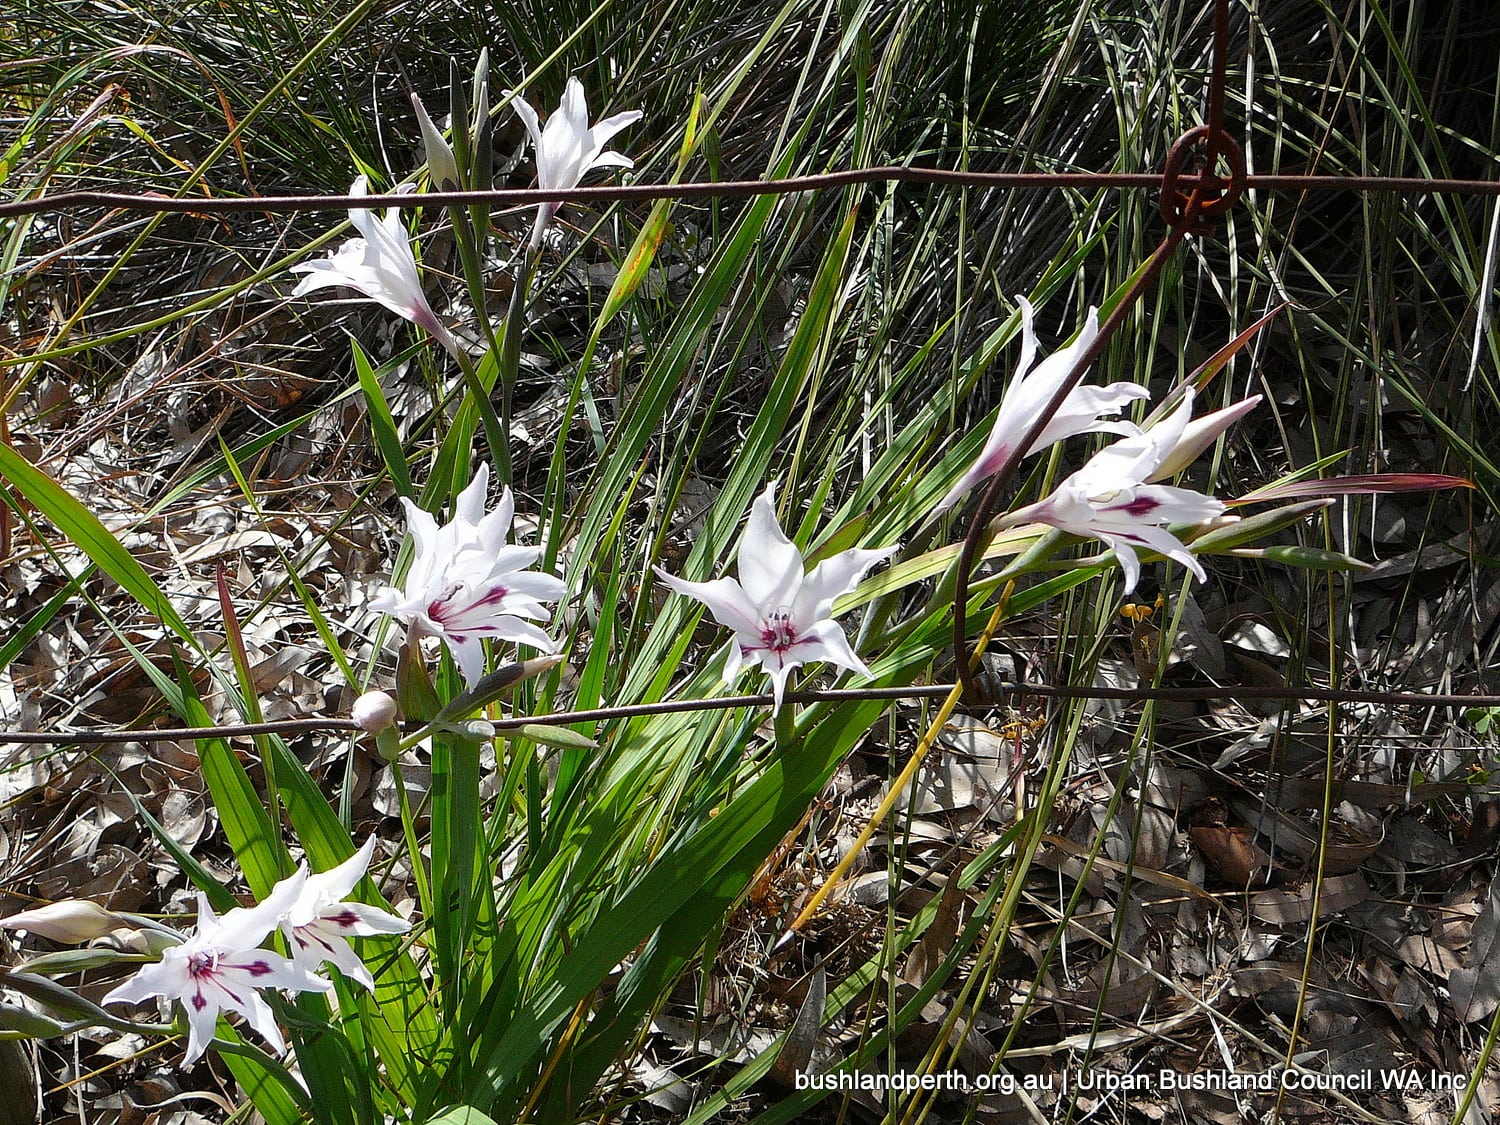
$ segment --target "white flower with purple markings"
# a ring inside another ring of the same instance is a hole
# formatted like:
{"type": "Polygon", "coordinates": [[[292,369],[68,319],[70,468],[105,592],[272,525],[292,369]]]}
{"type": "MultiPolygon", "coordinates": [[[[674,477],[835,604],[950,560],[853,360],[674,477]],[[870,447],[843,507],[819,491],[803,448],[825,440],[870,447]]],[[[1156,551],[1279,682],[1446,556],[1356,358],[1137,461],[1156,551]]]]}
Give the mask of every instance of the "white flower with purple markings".
{"type": "Polygon", "coordinates": [[[369,602],[371,608],[405,620],[415,634],[441,637],[471,687],[485,674],[484,638],[530,645],[547,653],[556,650],[555,642],[532,621],[549,621],[551,612],[541,603],[562,599],[566,589],[562,580],[549,573],[527,570],[540,557],[540,548],[507,544],[515,507],[510,489],[504,489],[496,510],[484,513],[489,470],[482,464],[471,483],[458,497],[452,521],[440,527],[432,515],[403,496],[402,500],[416,552],[402,590],[386,586],[369,602]]]}
{"type": "Polygon", "coordinates": [[[184,1062],[189,1065],[203,1055],[213,1037],[220,1012],[237,1012],[279,1055],[286,1045],[269,1006],[260,993],[266,988],[294,992],[330,990],[331,983],[293,961],[259,946],[302,891],[305,871],[279,883],[269,898],[251,908],[237,907],[219,918],[201,893],[198,897],[198,925],[182,943],[165,949],[159,962],[147,965],[104,997],[102,1003],[137,1003],[154,996],[181,1003],[188,1019],[189,1037],[184,1062]]]}
{"type": "Polygon", "coordinates": [[[1143,433],[1114,443],[1091,458],[1083,467],[1063,481],[1049,498],[1010,513],[996,523],[1001,527],[1030,522],[1044,523],[1074,535],[1099,539],[1112,549],[1125,576],[1127,594],[1135,589],[1141,573],[1137,550],[1150,550],[1184,564],[1200,581],[1206,581],[1206,573],[1187,545],[1166,529],[1171,524],[1197,524],[1222,515],[1227,508],[1221,501],[1192,490],[1151,483],[1166,474],[1162,466],[1174,464],[1177,452],[1202,438],[1203,431],[1187,434],[1194,396],[1190,387],[1176,411],[1143,433]]]}
{"type": "Polygon", "coordinates": [[[399,917],[369,905],[345,899],[364,876],[373,855],[376,840],[372,835],[361,849],[340,865],[319,874],[308,874],[305,865],[299,870],[300,890],[279,921],[295,963],[310,972],[329,962],[346,976],[374,992],[375,984],[372,974],[348,942],[349,937],[405,933],[411,925],[399,917]]]}
{"type": "Polygon", "coordinates": [[[684,581],[656,568],[656,572],[672,589],[703,602],[718,622],[734,631],[724,673],[725,683],[732,682],[745,665],[759,664],[772,676],[776,710],[780,707],[789,673],[803,663],[825,660],[869,678],[871,671],[852,649],[841,627],[832,618],[832,602],[853,590],[868,569],[897,551],[897,546],[875,550],[850,549],[831,556],[807,571],[800,551],[785,534],[775,516],[775,482],[771,482],[754,502],[741,543],[737,566],[739,580],[723,578],[707,582],[684,581]]]}

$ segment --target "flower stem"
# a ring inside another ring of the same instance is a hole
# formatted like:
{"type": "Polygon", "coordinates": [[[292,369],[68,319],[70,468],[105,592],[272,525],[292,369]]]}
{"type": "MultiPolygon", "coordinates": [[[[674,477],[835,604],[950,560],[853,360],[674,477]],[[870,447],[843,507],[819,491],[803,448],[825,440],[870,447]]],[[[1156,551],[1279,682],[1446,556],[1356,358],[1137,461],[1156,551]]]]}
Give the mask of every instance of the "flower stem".
{"type": "Polygon", "coordinates": [[[512,472],[508,444],[509,423],[508,410],[503,411],[501,416],[497,416],[487,388],[483,384],[471,360],[465,355],[458,358],[468,395],[479,415],[489,444],[497,475],[502,486],[508,486],[511,482],[512,472]]]}
{"type": "MultiPolygon", "coordinates": [[[[529,250],[524,258],[522,267],[515,279],[503,330],[498,358],[498,380],[500,387],[500,416],[508,436],[512,412],[514,391],[518,377],[521,346],[529,288],[539,255],[536,250],[529,250]]],[[[507,449],[505,482],[510,483],[509,458],[507,449]]]]}
{"type": "Polygon", "coordinates": [[[795,712],[796,704],[785,704],[774,712],[773,719],[776,746],[779,752],[785,753],[790,751],[797,739],[795,712]]]}

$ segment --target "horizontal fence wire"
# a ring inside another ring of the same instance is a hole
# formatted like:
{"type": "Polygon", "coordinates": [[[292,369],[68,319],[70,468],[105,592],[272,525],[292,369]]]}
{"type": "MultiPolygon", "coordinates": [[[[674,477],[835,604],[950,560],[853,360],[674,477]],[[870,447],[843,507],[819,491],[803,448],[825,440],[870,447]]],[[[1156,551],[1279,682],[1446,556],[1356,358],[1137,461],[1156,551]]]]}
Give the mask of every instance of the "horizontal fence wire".
{"type": "MultiPolygon", "coordinates": [[[[220,197],[180,197],[99,191],[73,191],[0,202],[0,217],[48,213],[87,207],[158,213],[312,212],[399,207],[474,205],[517,208],[545,203],[589,203],[669,199],[716,199],[788,194],[881,182],[929,184],[978,188],[1054,189],[1151,189],[1163,186],[1160,173],[1068,172],[978,172],[908,166],[876,166],[835,172],[767,180],[585,186],[569,189],[507,189],[354,195],[326,194],[220,197]]],[[[1246,174],[1242,179],[1245,191],[1320,192],[1348,191],[1437,195],[1500,196],[1500,180],[1301,174],[1246,174]]],[[[1229,187],[1227,178],[1190,172],[1179,177],[1180,185],[1190,190],[1201,187],[1206,193],[1229,187]]]]}
{"type": "MultiPolygon", "coordinates": [[[[1500,696],[1311,687],[1233,686],[1113,688],[983,681],[986,707],[1025,697],[1073,700],[1105,700],[1133,702],[1317,701],[1338,704],[1366,704],[1426,707],[1500,708],[1500,696]]],[[[197,727],[114,730],[22,731],[0,732],[0,744],[97,745],[138,742],[340,732],[358,733],[364,730],[351,719],[311,718],[197,727]]],[[[673,700],[487,720],[496,731],[512,731],[529,725],[560,726],[589,722],[605,722],[638,717],[772,705],[776,698],[770,692],[703,699],[673,700]]],[[[782,700],[795,704],[940,699],[954,691],[956,683],[909,686],[787,691],[782,700]]],[[[405,727],[418,731],[428,724],[408,722],[405,727]]]]}

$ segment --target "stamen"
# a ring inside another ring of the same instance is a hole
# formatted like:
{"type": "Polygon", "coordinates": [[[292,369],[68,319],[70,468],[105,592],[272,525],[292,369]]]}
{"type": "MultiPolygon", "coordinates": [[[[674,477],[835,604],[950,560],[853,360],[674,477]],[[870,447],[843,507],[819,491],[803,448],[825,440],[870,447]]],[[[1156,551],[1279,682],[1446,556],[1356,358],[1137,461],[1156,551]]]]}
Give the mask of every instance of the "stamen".
{"type": "Polygon", "coordinates": [[[779,608],[767,616],[767,621],[761,632],[762,648],[782,654],[799,641],[798,633],[793,625],[790,611],[785,608],[779,608]]]}
{"type": "Polygon", "coordinates": [[[217,957],[213,952],[207,951],[194,952],[189,958],[188,965],[190,974],[194,977],[211,976],[216,968],[217,957]]]}

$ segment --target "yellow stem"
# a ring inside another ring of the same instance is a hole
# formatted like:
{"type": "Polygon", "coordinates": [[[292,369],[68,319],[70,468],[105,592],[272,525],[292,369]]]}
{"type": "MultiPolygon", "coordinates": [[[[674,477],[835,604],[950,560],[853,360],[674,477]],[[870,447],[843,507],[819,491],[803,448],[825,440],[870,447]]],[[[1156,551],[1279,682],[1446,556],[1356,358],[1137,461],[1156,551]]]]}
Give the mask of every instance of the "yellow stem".
{"type": "Polygon", "coordinates": [[[577,1034],[592,1003],[592,995],[583,1000],[576,1009],[568,1025],[548,1060],[540,1077],[534,1086],[531,1095],[517,1120],[523,1122],[529,1120],[546,1089],[547,1084],[560,1062],[563,1055],[577,1034]]]}
{"type": "MultiPolygon", "coordinates": [[[[908,762],[884,799],[845,855],[787,930],[787,934],[797,931],[810,920],[835,887],[847,874],[855,859],[867,845],[911,782],[937,737],[961,698],[962,684],[960,680],[945,698],[908,762]]],[[[1015,584],[1012,579],[1007,585],[970,658],[970,667],[977,670],[984,651],[1004,618],[1015,584]]]]}

